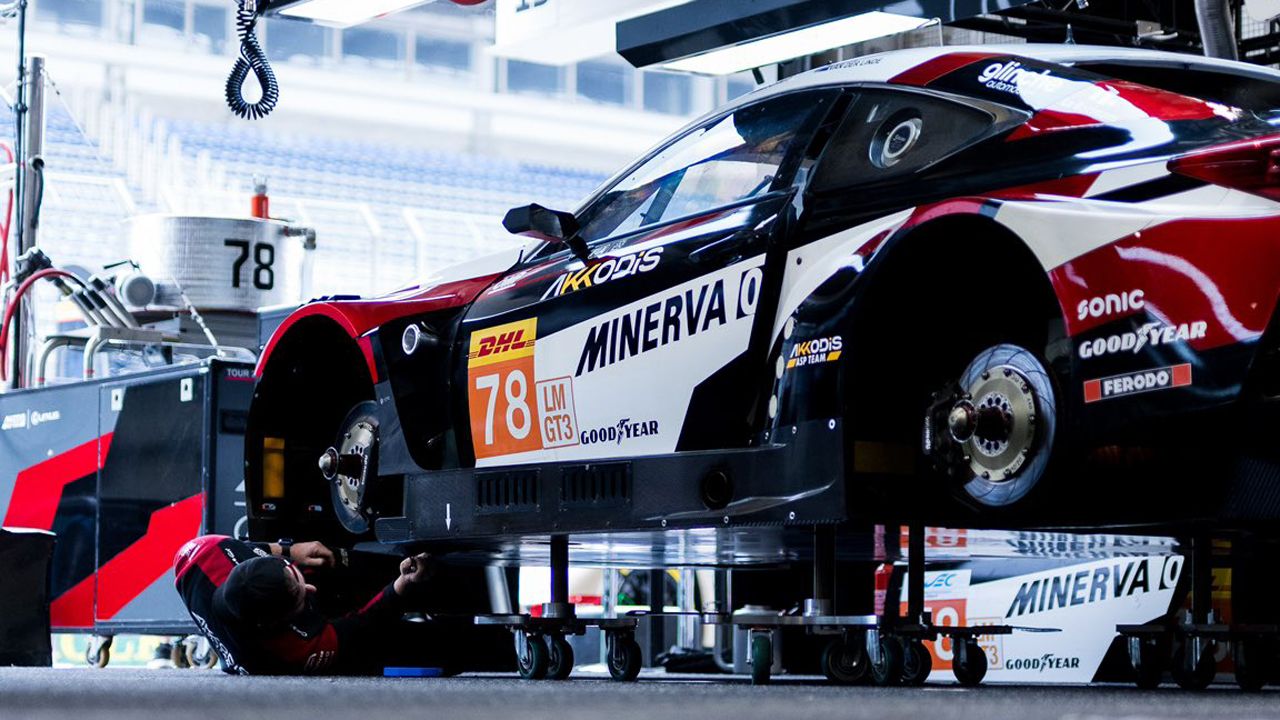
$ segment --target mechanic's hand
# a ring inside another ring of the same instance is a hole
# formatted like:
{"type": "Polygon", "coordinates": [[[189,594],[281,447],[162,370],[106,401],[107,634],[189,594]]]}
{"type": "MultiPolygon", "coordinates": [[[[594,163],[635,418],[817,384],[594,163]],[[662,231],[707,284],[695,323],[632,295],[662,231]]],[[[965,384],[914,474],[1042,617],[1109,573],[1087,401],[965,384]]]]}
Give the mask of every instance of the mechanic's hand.
{"type": "Polygon", "coordinates": [[[289,549],[289,559],[300,568],[308,568],[335,567],[335,554],[323,544],[317,541],[296,543],[289,549]]]}
{"type": "Polygon", "coordinates": [[[433,559],[426,552],[404,559],[400,565],[400,574],[394,584],[394,589],[397,594],[404,595],[410,586],[424,582],[434,574],[435,564],[433,559]]]}

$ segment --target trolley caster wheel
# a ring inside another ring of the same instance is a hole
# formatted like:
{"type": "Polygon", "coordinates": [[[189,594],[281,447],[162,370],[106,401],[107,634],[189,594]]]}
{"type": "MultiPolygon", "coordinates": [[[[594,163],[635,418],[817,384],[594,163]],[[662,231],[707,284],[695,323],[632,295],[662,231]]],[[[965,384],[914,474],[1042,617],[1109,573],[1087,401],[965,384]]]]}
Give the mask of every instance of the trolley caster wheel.
{"type": "Polygon", "coordinates": [[[828,643],[822,653],[820,660],[824,675],[833,683],[845,685],[856,685],[865,683],[869,677],[869,663],[864,643],[838,638],[828,643]]]}
{"type": "Polygon", "coordinates": [[[932,672],[932,656],[921,640],[911,639],[903,642],[903,669],[901,681],[904,686],[923,686],[932,672]]]}
{"type": "Polygon", "coordinates": [[[636,680],[640,672],[642,661],[642,654],[640,646],[630,634],[617,633],[608,636],[607,664],[612,680],[623,682],[630,682],[636,680]]]}
{"type": "Polygon", "coordinates": [[[1172,674],[1176,683],[1185,690],[1201,691],[1207,689],[1214,679],[1216,672],[1213,643],[1195,638],[1187,638],[1174,653],[1172,664],[1172,674]],[[1192,651],[1198,642],[1201,646],[1198,659],[1192,651]]]}
{"type": "Polygon", "coordinates": [[[184,639],[178,639],[171,642],[170,647],[170,661],[175,669],[187,669],[191,667],[187,655],[184,639]]]}
{"type": "Polygon", "coordinates": [[[1238,686],[1246,692],[1256,692],[1261,690],[1270,679],[1274,663],[1274,647],[1266,641],[1258,638],[1234,640],[1232,647],[1235,679],[1238,686]]]}
{"type": "Polygon", "coordinates": [[[765,685],[770,683],[773,661],[773,649],[771,636],[767,633],[752,633],[750,643],[751,681],[753,685],[765,685]]]}
{"type": "Polygon", "coordinates": [[[212,646],[204,636],[193,635],[186,638],[182,643],[187,664],[190,668],[201,669],[212,669],[218,665],[218,657],[212,646]]]}
{"type": "Polygon", "coordinates": [[[549,654],[547,646],[541,638],[529,636],[523,632],[516,632],[517,667],[519,675],[524,679],[533,680],[541,680],[547,676],[549,664],[549,654]]]}
{"type": "Polygon", "coordinates": [[[1169,659],[1169,650],[1167,638],[1160,636],[1152,637],[1128,637],[1130,662],[1135,674],[1135,685],[1142,689],[1156,689],[1160,684],[1169,659]]]}
{"type": "Polygon", "coordinates": [[[879,686],[894,686],[901,682],[903,675],[903,651],[901,642],[896,638],[877,633],[877,637],[868,636],[868,644],[870,659],[870,672],[873,683],[879,686]]]}
{"type": "Polygon", "coordinates": [[[955,647],[955,656],[953,660],[953,672],[958,683],[966,687],[974,687],[980,684],[986,675],[988,668],[988,661],[986,653],[975,639],[967,638],[963,640],[956,639],[954,643],[955,647]]]}
{"type": "Polygon", "coordinates": [[[552,680],[565,680],[570,676],[574,665],[574,656],[572,646],[563,636],[555,635],[546,637],[548,649],[548,665],[545,678],[552,680]]]}
{"type": "Polygon", "coordinates": [[[85,657],[86,663],[90,666],[98,668],[105,668],[109,664],[111,647],[115,636],[103,636],[93,635],[90,638],[85,657]]]}

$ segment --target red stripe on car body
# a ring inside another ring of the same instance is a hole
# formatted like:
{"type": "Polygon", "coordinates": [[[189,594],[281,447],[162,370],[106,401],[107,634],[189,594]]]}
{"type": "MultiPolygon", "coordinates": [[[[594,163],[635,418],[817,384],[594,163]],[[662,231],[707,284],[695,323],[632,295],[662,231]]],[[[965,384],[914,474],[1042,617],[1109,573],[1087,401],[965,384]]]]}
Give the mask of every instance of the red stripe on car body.
{"type": "Polygon", "coordinates": [[[924,87],[946,75],[970,65],[1000,56],[992,53],[972,52],[958,52],[937,57],[907,70],[890,79],[889,83],[924,87]]]}

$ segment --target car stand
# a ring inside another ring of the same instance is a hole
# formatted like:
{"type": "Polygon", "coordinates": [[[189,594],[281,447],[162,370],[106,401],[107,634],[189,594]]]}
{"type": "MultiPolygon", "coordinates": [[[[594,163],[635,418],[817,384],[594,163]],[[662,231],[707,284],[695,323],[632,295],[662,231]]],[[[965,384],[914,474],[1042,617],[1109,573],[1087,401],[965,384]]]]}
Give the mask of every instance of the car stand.
{"type": "Polygon", "coordinates": [[[597,627],[605,633],[607,648],[607,663],[611,676],[617,681],[632,681],[638,676],[642,662],[641,648],[635,638],[638,617],[632,616],[613,618],[579,618],[568,598],[568,535],[554,535],[550,542],[551,574],[551,602],[542,605],[542,614],[536,617],[528,614],[502,614],[476,616],[476,625],[507,627],[514,635],[518,672],[522,678],[533,680],[548,679],[559,680],[568,679],[574,664],[572,647],[565,638],[572,635],[583,635],[588,627],[597,627]]]}
{"type": "Polygon", "coordinates": [[[931,655],[923,643],[947,636],[954,644],[953,672],[960,685],[977,686],[985,676],[989,661],[978,641],[980,636],[1004,635],[1019,631],[1054,632],[1050,630],[1002,625],[942,626],[933,624],[930,613],[924,611],[924,526],[915,524],[909,528],[907,616],[833,615],[835,578],[835,529],[821,525],[814,530],[813,597],[805,600],[803,614],[757,613],[634,611],[617,618],[579,618],[568,598],[568,535],[557,535],[550,538],[551,602],[544,604],[540,616],[525,614],[496,614],[476,616],[476,625],[505,627],[513,632],[519,673],[524,679],[567,679],[575,661],[566,636],[584,634],[588,627],[597,627],[605,634],[607,667],[613,680],[632,681],[638,677],[642,661],[641,648],[634,637],[640,617],[697,616],[704,624],[733,626],[748,631],[752,684],[768,684],[772,675],[774,633],[783,628],[800,627],[810,634],[832,636],[821,653],[820,664],[827,679],[836,684],[923,685],[932,671],[931,655]]]}
{"type": "Polygon", "coordinates": [[[1205,690],[1213,681],[1217,673],[1216,652],[1218,644],[1227,644],[1231,649],[1236,683],[1245,691],[1257,691],[1274,680],[1277,651],[1280,646],[1280,626],[1264,624],[1226,624],[1217,622],[1212,607],[1212,539],[1204,534],[1191,538],[1188,565],[1191,582],[1190,607],[1186,623],[1167,622],[1117,626],[1117,632],[1126,639],[1130,663],[1135,673],[1135,684],[1140,688],[1151,689],[1159,686],[1167,668],[1178,686],[1190,690],[1205,690]]]}
{"type": "Polygon", "coordinates": [[[749,631],[751,676],[753,684],[766,684],[771,680],[773,632],[785,627],[803,627],[809,634],[833,636],[821,653],[820,664],[825,676],[834,684],[923,685],[932,672],[932,657],[923,642],[945,637],[952,638],[955,649],[953,671],[958,682],[966,686],[977,686],[985,676],[989,661],[977,638],[982,636],[1010,634],[1016,630],[1039,631],[1045,630],[1001,625],[967,626],[936,626],[924,606],[925,543],[923,525],[911,525],[908,530],[907,610],[905,617],[870,615],[836,615],[832,613],[835,581],[835,547],[832,527],[815,528],[813,597],[806,600],[801,616],[770,613],[734,614],[730,623],[749,631]]]}

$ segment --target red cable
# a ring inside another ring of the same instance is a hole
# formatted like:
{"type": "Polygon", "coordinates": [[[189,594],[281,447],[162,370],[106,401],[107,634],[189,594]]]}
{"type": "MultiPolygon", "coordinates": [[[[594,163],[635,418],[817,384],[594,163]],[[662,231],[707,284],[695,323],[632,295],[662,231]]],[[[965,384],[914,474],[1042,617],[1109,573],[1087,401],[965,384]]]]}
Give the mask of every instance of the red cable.
{"type": "Polygon", "coordinates": [[[20,301],[23,295],[40,279],[51,277],[63,277],[79,281],[78,277],[67,271],[54,268],[46,268],[34,273],[20,284],[6,307],[0,329],[0,381],[8,381],[7,366],[8,337],[13,315],[21,304],[20,301]]]}

